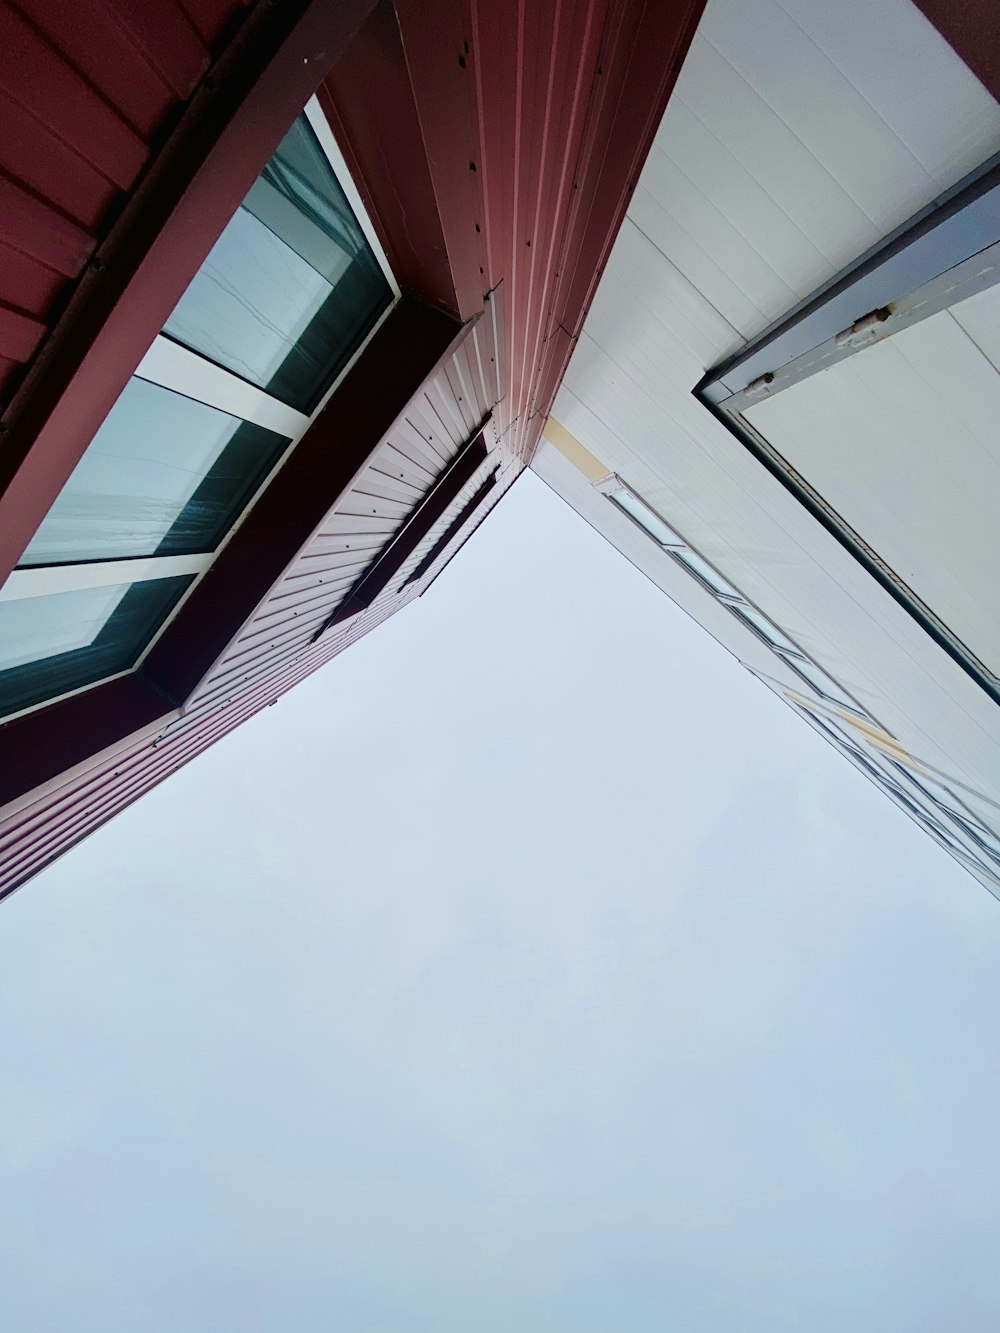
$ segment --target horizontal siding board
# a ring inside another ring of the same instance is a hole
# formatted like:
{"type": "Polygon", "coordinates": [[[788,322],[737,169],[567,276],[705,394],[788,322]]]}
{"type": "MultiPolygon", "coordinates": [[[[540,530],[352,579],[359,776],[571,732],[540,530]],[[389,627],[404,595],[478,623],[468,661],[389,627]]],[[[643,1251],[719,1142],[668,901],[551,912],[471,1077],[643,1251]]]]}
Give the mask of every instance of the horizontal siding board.
{"type": "Polygon", "coordinates": [[[389,535],[399,527],[399,519],[386,515],[344,512],[339,508],[324,527],[323,540],[343,538],[389,535]]]}
{"type": "Polygon", "coordinates": [[[239,641],[239,645],[234,645],[234,655],[227,656],[218,666],[212,677],[227,669],[234,659],[235,653],[248,648],[259,653],[292,627],[300,626],[309,641],[315,628],[315,622],[322,622],[343,599],[356,580],[345,580],[338,586],[320,588],[316,597],[281,608],[272,616],[254,622],[254,632],[239,641]]]}
{"type": "Polygon", "coordinates": [[[15,182],[0,174],[0,241],[44,264],[49,269],[68,277],[77,275],[93,249],[94,237],[79,225],[37,198],[15,182]]]}
{"type": "MultiPolygon", "coordinates": [[[[262,672],[239,699],[231,699],[230,704],[210,710],[200,716],[189,714],[175,723],[165,737],[168,752],[176,743],[175,738],[181,738],[189,749],[199,750],[289,689],[328,661],[359,633],[356,629],[351,636],[345,635],[329,644],[323,643],[270,671],[262,672]],[[183,737],[184,732],[191,733],[190,739],[183,737]]],[[[360,632],[365,632],[390,612],[384,609],[380,616],[358,617],[365,622],[360,632]]]]}
{"type": "Polygon", "coordinates": [[[0,243],[0,271],[3,275],[3,282],[5,302],[24,313],[45,321],[63,286],[62,276],[19,251],[0,243]]]}
{"type": "Polygon", "coordinates": [[[455,403],[456,409],[459,414],[464,432],[468,436],[485,414],[479,409],[477,401],[470,392],[469,385],[468,362],[463,369],[461,356],[456,356],[445,369],[448,391],[455,403]]]}
{"type": "Polygon", "coordinates": [[[43,322],[0,303],[0,356],[21,364],[29,359],[45,334],[46,327],[43,322]]]}
{"type": "Polygon", "coordinates": [[[378,470],[383,476],[408,488],[415,497],[422,495],[433,480],[434,472],[421,461],[416,462],[404,451],[396,447],[395,442],[390,442],[380,453],[377,463],[378,470]]]}
{"type": "Polygon", "coordinates": [[[172,724],[167,734],[172,735],[183,729],[189,728],[200,718],[210,718],[221,707],[228,707],[235,699],[243,708],[248,700],[262,695],[273,695],[277,683],[290,674],[306,671],[308,663],[318,664],[333,655],[333,644],[328,649],[324,641],[314,645],[310,640],[277,648],[265,657],[258,656],[212,679],[190,705],[183,717],[172,724]]]}
{"type": "Polygon", "coordinates": [[[357,537],[352,540],[344,536],[316,539],[307,552],[300,557],[301,566],[317,573],[319,577],[339,577],[346,573],[361,571],[384,547],[388,539],[384,534],[357,537]]]}
{"type": "Polygon", "coordinates": [[[442,373],[428,389],[427,398],[441,427],[442,432],[451,442],[454,447],[460,445],[467,436],[468,430],[463,415],[452,391],[447,376],[442,373]]]}
{"type": "Polygon", "coordinates": [[[5,93],[0,84],[0,126],[3,132],[0,142],[0,166],[7,175],[21,183],[39,198],[49,202],[96,236],[107,210],[118,194],[116,186],[89,161],[5,93]]]}
{"type": "Polygon", "coordinates": [[[127,0],[111,0],[118,21],[131,38],[136,48],[144,54],[179,100],[186,100],[209,66],[209,52],[182,6],[173,0],[143,0],[139,5],[127,0]]]}
{"type": "Polygon", "coordinates": [[[0,4],[0,49],[5,53],[0,65],[0,88],[82,157],[90,162],[110,181],[122,189],[130,189],[147,158],[147,146],[139,135],[18,13],[6,4],[0,4]]]}
{"type": "MultiPolygon", "coordinates": [[[[304,644],[308,644],[318,623],[322,623],[324,610],[302,611],[296,607],[284,618],[266,625],[259,625],[254,633],[240,639],[209,679],[212,683],[224,678],[233,671],[242,669],[248,661],[257,656],[269,656],[276,651],[282,651],[294,640],[300,640],[304,644]]],[[[328,600],[331,608],[340,598],[336,593],[328,600]]]]}
{"type": "Polygon", "coordinates": [[[389,518],[397,522],[411,512],[414,506],[413,499],[402,500],[390,499],[381,495],[373,494],[366,485],[364,489],[357,487],[338,511],[341,516],[361,519],[370,517],[389,518]]]}
{"type": "Polygon", "coordinates": [[[0,871],[7,872],[8,880],[0,879],[0,886],[6,887],[23,873],[19,867],[27,857],[45,857],[51,845],[64,839],[71,844],[82,820],[92,822],[95,827],[105,821],[101,814],[107,796],[114,802],[116,791],[130,784],[140,770],[156,763],[157,753],[147,738],[113,762],[100,765],[87,775],[59,793],[57,798],[41,802],[28,818],[12,823],[0,838],[0,871]]]}
{"type": "Polygon", "coordinates": [[[23,822],[16,831],[21,840],[17,853],[0,872],[0,891],[10,891],[91,832],[180,767],[300,681],[390,614],[396,604],[375,605],[343,631],[310,653],[276,671],[268,671],[260,684],[238,703],[209,712],[190,725],[169,733],[157,748],[146,742],[130,756],[118,758],[112,769],[91,775],[87,783],[64,797],[62,821],[46,817],[32,825],[23,822]]]}
{"type": "MultiPolygon", "coordinates": [[[[22,324],[16,337],[8,317],[0,358],[0,406],[10,398],[66,302],[92,254],[143,172],[166,124],[209,69],[209,49],[177,0],[0,0],[0,247],[0,305],[42,321],[40,333],[22,324]]],[[[219,17],[246,11],[238,0],[205,0],[219,17]]]]}
{"type": "Polygon", "coordinates": [[[181,7],[207,47],[214,49],[220,37],[241,11],[249,6],[250,0],[240,0],[240,4],[235,4],[230,0],[182,0],[181,7]]]}
{"type": "MultiPolygon", "coordinates": [[[[255,648],[259,642],[273,642],[276,637],[294,628],[307,636],[323,621],[338,596],[343,596],[351,585],[347,581],[342,588],[332,589],[324,598],[317,598],[314,602],[285,607],[269,617],[258,617],[254,622],[254,632],[241,637],[238,642],[241,647],[255,648]]],[[[227,662],[233,659],[226,657],[227,662]]]]}
{"type": "MultiPolygon", "coordinates": [[[[625,200],[625,177],[648,142],[645,126],[660,113],[671,65],[685,42],[694,5],[663,21],[644,0],[586,0],[568,5],[530,3],[440,6],[441,21],[413,0],[402,0],[395,40],[418,44],[428,60],[415,71],[412,93],[439,198],[470,201],[467,216],[449,220],[449,228],[467,227],[475,267],[461,277],[478,310],[482,292],[492,290],[470,335],[431,381],[347,497],[314,534],[190,700],[184,717],[170,724],[156,746],[146,741],[128,756],[117,756],[60,799],[59,816],[38,819],[4,882],[16,883],[73,840],[92,829],[416,597],[421,585],[397,586],[446,528],[446,514],[369,608],[311,643],[309,631],[367,567],[491,411],[497,415],[483,433],[504,465],[496,496],[529,458],[549,404],[541,400],[562,371],[552,353],[561,325],[566,339],[575,335],[625,200]],[[449,83],[463,100],[458,156],[431,152],[457,122],[420,100],[441,89],[446,66],[449,83]],[[471,44],[468,74],[458,77],[454,54],[463,39],[471,44]],[[458,186],[446,179],[450,159],[460,162],[458,186]],[[474,179],[466,165],[475,158],[483,166],[474,179]],[[611,185],[602,187],[602,170],[610,164],[611,185]],[[431,41],[424,22],[439,24],[431,41]],[[628,154],[609,153],[619,140],[628,154]],[[548,372],[539,390],[543,358],[548,372]],[[598,77],[602,52],[609,61],[598,77]]],[[[174,92],[196,76],[195,66],[238,10],[213,0],[157,0],[142,8],[124,0],[104,0],[174,92]],[[152,39],[166,34],[164,50],[152,39]]],[[[86,192],[31,178],[29,160],[14,169],[0,142],[0,168],[97,237],[118,191],[96,180],[82,206],[76,202],[86,192]]],[[[92,171],[89,160],[108,146],[82,145],[66,147],[67,173],[92,171]]],[[[124,143],[139,113],[104,105],[124,143]]],[[[103,77],[95,64],[83,78],[64,60],[66,86],[86,88],[103,77]]],[[[469,537],[463,528],[427,575],[424,588],[469,537]]],[[[482,477],[478,473],[457,498],[463,504],[482,477]]],[[[467,527],[475,531],[492,504],[467,527]]]]}
{"type": "Polygon", "coordinates": [[[434,446],[433,442],[428,442],[412,419],[408,418],[399,424],[393,433],[392,442],[396,450],[410,460],[412,465],[418,468],[432,478],[438,474],[444,465],[446,455],[434,446]]]}
{"type": "Polygon", "coordinates": [[[418,501],[423,492],[421,488],[408,482],[398,475],[398,471],[394,474],[380,467],[371,467],[363,476],[358,485],[358,489],[362,494],[371,495],[398,502],[410,507],[418,501]]]}
{"type": "Polygon", "coordinates": [[[268,616],[275,610],[287,604],[296,605],[323,595],[333,585],[352,580],[356,575],[357,567],[364,568],[368,562],[366,557],[354,569],[349,567],[328,569],[297,563],[282,582],[275,588],[269,598],[261,604],[252,620],[247,623],[246,630],[249,631],[259,618],[268,616]]]}
{"type": "Polygon", "coordinates": [[[269,608],[278,606],[289,599],[296,601],[322,593],[323,589],[335,580],[345,579],[351,577],[351,571],[336,569],[328,572],[314,566],[307,569],[298,563],[257,612],[266,615],[269,608]]]}
{"type": "Polygon", "coordinates": [[[307,572],[309,577],[327,581],[358,572],[365,567],[381,547],[373,545],[369,548],[347,552],[340,549],[312,549],[304,555],[293,569],[300,573],[307,572]]]}
{"type": "Polygon", "coordinates": [[[20,8],[45,37],[120,114],[145,141],[149,142],[174,99],[174,92],[146,58],[142,48],[122,25],[115,7],[96,0],[19,0],[20,8]]]}
{"type": "MultiPolygon", "coordinates": [[[[313,590],[315,595],[308,597],[299,596],[290,601],[286,600],[280,603],[269,600],[233,646],[232,653],[240,652],[245,647],[261,641],[286,627],[301,622],[305,619],[320,615],[334,603],[355,580],[348,577],[333,583],[327,583],[313,590]]],[[[231,659],[228,653],[222,660],[216,671],[231,659]]]]}

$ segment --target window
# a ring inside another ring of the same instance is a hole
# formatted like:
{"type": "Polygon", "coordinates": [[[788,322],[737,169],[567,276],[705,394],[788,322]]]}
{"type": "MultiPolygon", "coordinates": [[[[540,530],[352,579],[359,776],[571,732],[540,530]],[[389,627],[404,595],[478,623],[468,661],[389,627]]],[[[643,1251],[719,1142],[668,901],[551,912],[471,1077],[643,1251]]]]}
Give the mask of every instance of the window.
{"type": "Polygon", "coordinates": [[[483,432],[479,431],[452,460],[439,477],[436,483],[389,541],[373,562],[367,567],[338,607],[316,632],[313,638],[319,638],[327,629],[364,611],[397,576],[405,563],[438,522],[487,458],[488,452],[483,432]]]}
{"type": "Polygon", "coordinates": [[[467,525],[484,500],[496,486],[498,469],[494,469],[482,484],[440,535],[429,550],[406,580],[406,585],[418,581],[432,567],[457,534],[467,525]]]}
{"type": "Polygon", "coordinates": [[[950,787],[926,774],[921,774],[919,779],[899,764],[893,764],[898,772],[919,788],[926,799],[943,815],[955,825],[1000,867],[1000,838],[979,817],[975,815],[950,787]]]}
{"type": "Polygon", "coordinates": [[[309,412],[392,298],[390,286],[307,119],[298,119],[208,257],[164,327],[166,335],[223,366],[299,410],[309,412]]]}
{"type": "Polygon", "coordinates": [[[717,597],[739,602],[743,600],[735,588],[730,584],[701,556],[689,548],[670,551],[674,558],[717,597]]]}
{"type": "Polygon", "coordinates": [[[1000,868],[1000,839],[991,831],[986,829],[977,821],[966,814],[960,814],[949,808],[939,804],[938,809],[949,816],[965,835],[970,839],[1000,868]]]}
{"type": "Polygon", "coordinates": [[[745,603],[731,609],[738,619],[745,623],[752,629],[773,649],[791,657],[799,658],[801,654],[794,644],[765,616],[753,606],[745,603]]]}
{"type": "Polygon", "coordinates": [[[1000,351],[995,340],[1000,312],[1000,230],[996,210],[998,160],[991,158],[786,315],[702,380],[695,392],[741,443],[826,529],[990,697],[1000,703],[1000,626],[994,610],[995,482],[992,427],[1000,385],[1000,351]],[[959,522],[963,540],[953,540],[959,522]]]}
{"type": "Polygon", "coordinates": [[[192,575],[87,587],[54,589],[47,595],[23,597],[10,596],[6,586],[0,594],[0,687],[3,714],[19,711],[119,672],[131,666],[155,630],[191,583],[192,575]]]}
{"type": "Polygon", "coordinates": [[[21,558],[22,567],[147,556],[184,554],[212,550],[288,445],[288,438],[135,376],[127,386],[21,558]]]}
{"type": "Polygon", "coordinates": [[[0,717],[7,717],[133,668],[200,575],[294,441],[303,434],[321,400],[398,295],[374,246],[322,115],[314,101],[294,125],[185,294],[90,445],[0,592],[0,717]],[[342,171],[343,189],[335,176],[331,158],[342,171]]]}
{"type": "Polygon", "coordinates": [[[807,659],[798,647],[762,612],[750,603],[708,561],[692,548],[653,510],[616,476],[598,485],[604,494],[739,620],[747,628],[770,648],[824,699],[864,716],[864,710],[843,691],[823,670],[807,659]]]}
{"type": "Polygon", "coordinates": [[[851,699],[827,673],[810,661],[797,656],[787,658],[787,664],[804,680],[811,685],[814,690],[821,698],[859,714],[864,712],[855,701],[851,699]]]}
{"type": "Polygon", "coordinates": [[[652,509],[629,489],[623,487],[607,494],[613,503],[633,520],[658,544],[668,547],[683,547],[685,543],[652,509]]]}
{"type": "Polygon", "coordinates": [[[919,780],[910,770],[894,760],[887,761],[894,774],[887,773],[878,761],[858,748],[830,718],[818,714],[794,700],[790,700],[796,711],[805,717],[920,824],[922,828],[949,851],[980,873],[997,881],[1000,868],[1000,841],[974,817],[946,785],[922,774],[919,780]],[[948,819],[977,846],[975,851],[959,841],[948,819]],[[942,801],[936,793],[941,793],[946,799],[942,801]]]}

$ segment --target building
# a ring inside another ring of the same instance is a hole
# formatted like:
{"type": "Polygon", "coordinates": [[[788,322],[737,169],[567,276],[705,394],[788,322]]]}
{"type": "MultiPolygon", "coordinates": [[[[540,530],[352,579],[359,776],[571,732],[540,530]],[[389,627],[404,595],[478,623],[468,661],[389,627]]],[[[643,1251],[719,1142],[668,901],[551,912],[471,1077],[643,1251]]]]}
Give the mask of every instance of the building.
{"type": "Polygon", "coordinates": [[[0,895],[13,889],[181,765],[427,588],[528,463],[698,17],[698,3],[614,0],[83,0],[0,0],[0,651],[0,895]]]}
{"type": "Polygon", "coordinates": [[[984,885],[1000,897],[1000,104],[1000,27],[986,5],[915,5],[906,0],[823,5],[804,0],[709,0],[531,465],[582,516],[919,823],[984,885]]]}
{"type": "Polygon", "coordinates": [[[999,43],[988,3],[896,0],[824,8],[812,1],[636,0],[55,0],[0,1],[0,752],[0,895],[9,891],[429,586],[529,463],[639,565],[992,883],[999,776],[992,618],[989,405],[973,369],[934,344],[914,402],[920,418],[942,383],[956,423],[946,467],[928,442],[906,452],[906,488],[895,485],[907,441],[851,427],[833,469],[812,389],[962,312],[983,358],[993,345],[989,249],[996,241],[999,43]],[[797,453],[804,419],[811,453],[797,453]]]}

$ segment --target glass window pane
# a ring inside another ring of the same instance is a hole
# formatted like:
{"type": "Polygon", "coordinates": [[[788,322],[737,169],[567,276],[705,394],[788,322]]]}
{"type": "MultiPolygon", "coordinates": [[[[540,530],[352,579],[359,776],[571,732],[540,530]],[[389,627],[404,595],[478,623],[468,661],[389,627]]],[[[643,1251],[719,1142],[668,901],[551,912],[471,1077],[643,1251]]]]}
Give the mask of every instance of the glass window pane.
{"type": "Polygon", "coordinates": [[[755,608],[745,604],[737,608],[732,608],[735,615],[748,624],[774,648],[779,648],[788,653],[797,655],[799,651],[793,643],[765,616],[755,608]]]}
{"type": "Polygon", "coordinates": [[[49,595],[0,602],[0,717],[16,712],[127,669],[133,664],[191,581],[190,575],[107,587],[78,589],[49,595]]]}
{"type": "Polygon", "coordinates": [[[990,829],[983,819],[968,808],[963,800],[944,783],[923,772],[918,777],[896,764],[898,769],[921,787],[928,799],[934,803],[941,812],[949,816],[982,845],[988,847],[993,855],[1000,858],[1000,837],[990,829]]]}
{"type": "Polygon", "coordinates": [[[977,844],[996,864],[1000,866],[1000,839],[991,833],[983,830],[970,820],[963,819],[956,815],[951,816],[957,822],[964,833],[974,840],[977,844]]]}
{"type": "Polygon", "coordinates": [[[798,658],[788,660],[788,665],[813,686],[820,696],[848,708],[857,713],[863,712],[858,705],[819,667],[807,660],[798,658]]]}
{"type": "Polygon", "coordinates": [[[392,292],[304,115],[297,121],[213,249],[164,327],[164,333],[301,410],[309,413],[391,301],[392,292]]]}
{"type": "Polygon", "coordinates": [[[613,502],[644,529],[650,537],[660,544],[668,546],[684,546],[683,541],[652,509],[628,490],[622,489],[609,495],[613,502]]]}
{"type": "Polygon", "coordinates": [[[695,552],[689,549],[671,552],[676,560],[683,565],[716,595],[740,599],[740,595],[711,565],[695,552]]]}
{"type": "Polygon", "coordinates": [[[1000,865],[1000,838],[969,810],[953,792],[943,784],[934,783],[922,774],[919,783],[925,794],[941,814],[955,823],[962,832],[971,838],[994,860],[1000,865]]]}
{"type": "Polygon", "coordinates": [[[105,421],[22,557],[21,565],[57,564],[158,555],[178,555],[212,551],[289,443],[283,436],[134,377],[105,421]]]}

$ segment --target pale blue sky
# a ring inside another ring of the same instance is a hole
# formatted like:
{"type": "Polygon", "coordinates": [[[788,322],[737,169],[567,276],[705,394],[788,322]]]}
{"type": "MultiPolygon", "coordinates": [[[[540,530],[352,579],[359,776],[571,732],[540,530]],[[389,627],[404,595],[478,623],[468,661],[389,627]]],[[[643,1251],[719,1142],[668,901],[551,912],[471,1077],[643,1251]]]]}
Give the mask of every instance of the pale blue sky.
{"type": "Polygon", "coordinates": [[[0,908],[0,1328],[16,1333],[781,1333],[975,1333],[1000,1327],[1000,1038],[1000,905],[531,476],[524,478],[426,596],[106,828],[0,908]]]}

